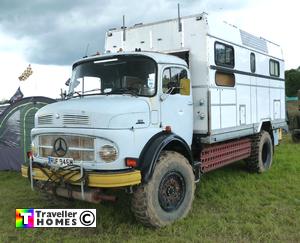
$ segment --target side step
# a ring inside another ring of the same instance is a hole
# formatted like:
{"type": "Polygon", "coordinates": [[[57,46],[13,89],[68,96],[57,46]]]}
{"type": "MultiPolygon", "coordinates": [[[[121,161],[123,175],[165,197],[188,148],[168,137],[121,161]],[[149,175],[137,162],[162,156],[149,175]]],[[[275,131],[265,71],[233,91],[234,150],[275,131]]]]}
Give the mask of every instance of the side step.
{"type": "Polygon", "coordinates": [[[251,149],[251,138],[243,138],[245,139],[235,140],[230,142],[222,143],[215,144],[204,147],[200,154],[201,168],[201,172],[207,172],[218,168],[236,161],[250,157],[251,149]]]}

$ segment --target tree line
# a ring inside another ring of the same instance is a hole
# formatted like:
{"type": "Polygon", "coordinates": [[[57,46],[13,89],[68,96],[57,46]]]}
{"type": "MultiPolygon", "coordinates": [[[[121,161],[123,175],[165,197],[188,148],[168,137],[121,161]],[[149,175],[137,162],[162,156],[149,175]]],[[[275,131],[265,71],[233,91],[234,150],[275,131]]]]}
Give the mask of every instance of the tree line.
{"type": "Polygon", "coordinates": [[[285,76],[286,92],[286,96],[290,97],[294,97],[297,96],[297,91],[300,90],[300,65],[297,69],[293,69],[287,70],[285,72],[285,76]]]}

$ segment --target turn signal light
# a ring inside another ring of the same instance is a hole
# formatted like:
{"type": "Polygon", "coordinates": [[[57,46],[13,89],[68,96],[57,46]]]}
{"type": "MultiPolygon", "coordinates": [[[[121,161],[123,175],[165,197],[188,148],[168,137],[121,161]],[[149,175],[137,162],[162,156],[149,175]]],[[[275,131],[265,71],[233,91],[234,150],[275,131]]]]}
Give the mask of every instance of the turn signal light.
{"type": "Polygon", "coordinates": [[[172,132],[171,126],[166,126],[165,128],[165,132],[170,133],[172,132]]]}
{"type": "Polygon", "coordinates": [[[125,161],[126,166],[135,168],[136,167],[138,166],[138,160],[134,158],[126,158],[125,161]]]}

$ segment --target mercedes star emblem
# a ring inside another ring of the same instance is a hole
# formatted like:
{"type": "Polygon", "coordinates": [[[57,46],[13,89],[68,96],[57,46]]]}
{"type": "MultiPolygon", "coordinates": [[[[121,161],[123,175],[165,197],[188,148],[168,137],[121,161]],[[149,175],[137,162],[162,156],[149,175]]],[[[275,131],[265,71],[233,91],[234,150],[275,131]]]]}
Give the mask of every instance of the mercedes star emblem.
{"type": "Polygon", "coordinates": [[[59,157],[63,157],[67,152],[67,145],[66,141],[62,138],[57,138],[54,143],[53,149],[54,149],[55,154],[59,157]]]}

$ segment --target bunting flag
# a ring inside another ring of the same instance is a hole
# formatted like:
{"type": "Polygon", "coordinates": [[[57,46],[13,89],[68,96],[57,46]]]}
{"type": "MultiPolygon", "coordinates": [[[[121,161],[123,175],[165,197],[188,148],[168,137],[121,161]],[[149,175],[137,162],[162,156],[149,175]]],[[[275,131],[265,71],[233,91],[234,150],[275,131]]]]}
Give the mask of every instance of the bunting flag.
{"type": "Polygon", "coordinates": [[[19,87],[13,96],[10,98],[9,103],[12,104],[19,100],[23,98],[24,95],[23,94],[20,88],[21,87],[19,87]]]}
{"type": "Polygon", "coordinates": [[[29,65],[22,74],[18,77],[19,81],[24,81],[29,78],[29,75],[30,77],[33,73],[33,71],[30,64],[29,65]]]}

